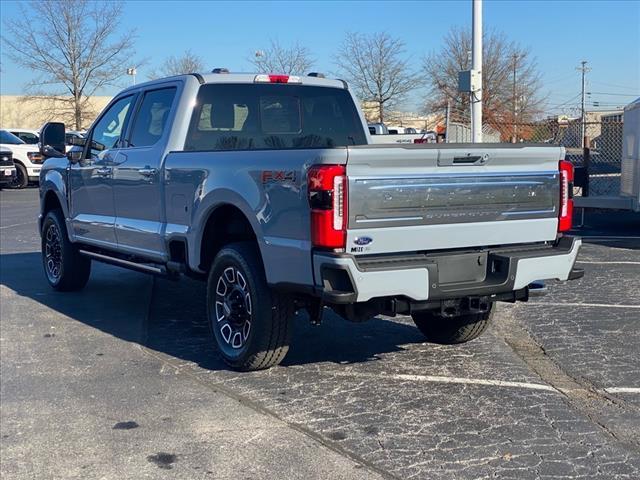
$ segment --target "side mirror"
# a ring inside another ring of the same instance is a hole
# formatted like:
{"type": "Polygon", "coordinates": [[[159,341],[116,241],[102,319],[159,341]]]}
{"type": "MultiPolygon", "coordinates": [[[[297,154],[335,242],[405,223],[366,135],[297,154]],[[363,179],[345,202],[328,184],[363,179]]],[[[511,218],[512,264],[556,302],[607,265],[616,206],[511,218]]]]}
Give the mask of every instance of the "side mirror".
{"type": "Polygon", "coordinates": [[[61,157],[65,156],[65,124],[60,122],[47,122],[42,128],[40,132],[39,149],[41,154],[46,157],[61,157]]]}

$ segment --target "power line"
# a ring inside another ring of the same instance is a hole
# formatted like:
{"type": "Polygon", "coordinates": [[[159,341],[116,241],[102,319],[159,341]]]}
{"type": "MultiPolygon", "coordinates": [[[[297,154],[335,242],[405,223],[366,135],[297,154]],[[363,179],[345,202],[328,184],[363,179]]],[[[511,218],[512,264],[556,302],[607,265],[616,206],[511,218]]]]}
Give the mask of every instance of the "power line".
{"type": "Polygon", "coordinates": [[[593,80],[590,82],[598,85],[611,86],[616,88],[620,88],[628,90],[634,90],[634,91],[638,88],[637,86],[633,87],[625,86],[618,85],[605,82],[593,81],[593,80]]]}
{"type": "Polygon", "coordinates": [[[551,106],[554,105],[558,107],[561,107],[569,104],[577,99],[581,94],[577,94],[575,95],[565,102],[558,104],[546,104],[551,106]]]}
{"type": "Polygon", "coordinates": [[[575,74],[571,73],[571,74],[559,76],[545,81],[546,84],[549,84],[558,83],[562,81],[575,78],[575,74]]]}
{"type": "Polygon", "coordinates": [[[620,96],[635,97],[640,96],[640,94],[628,94],[616,93],[596,92],[587,92],[588,95],[596,94],[599,95],[616,96],[620,96]]]}

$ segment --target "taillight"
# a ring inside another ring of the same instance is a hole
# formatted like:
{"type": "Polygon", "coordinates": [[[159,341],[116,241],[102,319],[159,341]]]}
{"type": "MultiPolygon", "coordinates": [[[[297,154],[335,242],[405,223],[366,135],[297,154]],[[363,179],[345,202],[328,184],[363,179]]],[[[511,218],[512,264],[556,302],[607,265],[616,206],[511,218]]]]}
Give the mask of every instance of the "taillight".
{"type": "Polygon", "coordinates": [[[573,205],[573,192],[574,170],[573,164],[565,160],[561,160],[559,163],[560,181],[560,203],[559,214],[558,231],[562,232],[570,230],[572,227],[573,205]]]}
{"type": "Polygon", "coordinates": [[[344,165],[317,165],[311,167],[308,172],[308,189],[309,203],[311,210],[311,240],[313,245],[317,247],[334,248],[344,248],[346,241],[347,203],[347,179],[344,165]]]}

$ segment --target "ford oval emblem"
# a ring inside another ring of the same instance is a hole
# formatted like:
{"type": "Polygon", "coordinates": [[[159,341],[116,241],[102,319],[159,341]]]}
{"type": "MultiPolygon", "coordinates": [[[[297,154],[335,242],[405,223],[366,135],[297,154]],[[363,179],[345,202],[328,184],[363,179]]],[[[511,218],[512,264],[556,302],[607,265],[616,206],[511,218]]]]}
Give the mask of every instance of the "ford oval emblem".
{"type": "Polygon", "coordinates": [[[361,237],[358,237],[353,240],[354,244],[362,246],[369,245],[373,240],[372,238],[365,236],[361,237]]]}

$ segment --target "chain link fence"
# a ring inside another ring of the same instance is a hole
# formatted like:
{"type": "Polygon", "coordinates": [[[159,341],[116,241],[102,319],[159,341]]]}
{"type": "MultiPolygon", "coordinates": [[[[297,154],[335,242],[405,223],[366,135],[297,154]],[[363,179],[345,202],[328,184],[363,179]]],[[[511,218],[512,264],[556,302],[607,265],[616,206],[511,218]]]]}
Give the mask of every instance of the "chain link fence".
{"type": "MultiPolygon", "coordinates": [[[[546,120],[532,122],[486,121],[483,125],[483,143],[535,143],[559,145],[565,147],[567,160],[571,161],[576,169],[575,195],[588,196],[619,196],[621,183],[621,171],[623,147],[623,112],[590,112],[588,118],[595,120],[583,122],[579,119],[570,119],[559,115],[546,120]]],[[[456,105],[450,104],[442,115],[443,121],[446,125],[448,143],[468,143],[472,141],[470,123],[471,118],[469,105],[456,105]]]]}
{"type": "Polygon", "coordinates": [[[571,161],[576,168],[576,183],[579,187],[575,194],[586,196],[614,196],[619,194],[620,186],[623,134],[623,124],[621,115],[613,115],[596,122],[569,121],[565,122],[552,121],[518,124],[504,124],[494,127],[501,132],[501,141],[512,141],[516,138],[518,142],[554,144],[565,147],[567,152],[567,160],[571,161]]]}

